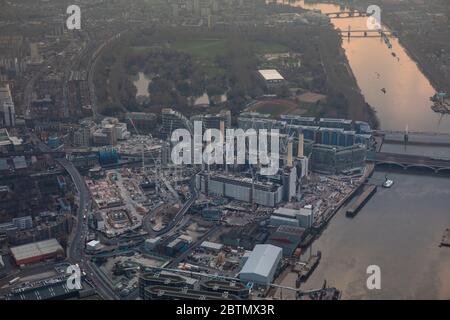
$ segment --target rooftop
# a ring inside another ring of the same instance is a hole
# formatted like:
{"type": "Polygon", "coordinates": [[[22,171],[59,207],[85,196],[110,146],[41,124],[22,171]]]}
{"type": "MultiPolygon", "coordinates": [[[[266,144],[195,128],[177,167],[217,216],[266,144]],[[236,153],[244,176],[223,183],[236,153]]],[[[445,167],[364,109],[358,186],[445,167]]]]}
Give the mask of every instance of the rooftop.
{"type": "Polygon", "coordinates": [[[263,78],[267,81],[276,80],[284,80],[284,78],[277,70],[273,69],[263,69],[265,70],[260,70],[258,71],[263,78]]]}
{"type": "Polygon", "coordinates": [[[10,250],[16,261],[22,260],[30,258],[37,256],[49,254],[59,251],[64,252],[63,248],[61,246],[56,239],[50,239],[44,241],[36,242],[14,247],[13,246],[10,250]]]}
{"type": "Polygon", "coordinates": [[[259,244],[261,245],[256,245],[247,260],[240,273],[253,273],[258,274],[265,277],[268,277],[277,258],[282,251],[280,247],[268,244],[259,244]]]}
{"type": "Polygon", "coordinates": [[[288,216],[294,218],[299,214],[299,210],[297,209],[293,209],[282,207],[281,207],[277,209],[273,212],[275,215],[279,215],[288,216]]]}

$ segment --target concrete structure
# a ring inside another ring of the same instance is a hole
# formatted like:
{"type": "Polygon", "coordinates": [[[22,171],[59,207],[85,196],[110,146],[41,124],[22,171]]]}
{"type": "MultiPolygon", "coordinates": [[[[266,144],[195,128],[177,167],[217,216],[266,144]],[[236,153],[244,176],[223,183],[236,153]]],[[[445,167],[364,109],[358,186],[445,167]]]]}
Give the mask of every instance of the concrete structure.
{"type": "Polygon", "coordinates": [[[249,290],[243,283],[232,281],[225,281],[213,279],[209,280],[205,280],[200,282],[200,286],[203,290],[212,292],[227,293],[227,294],[239,297],[243,299],[249,299],[249,290]]]}
{"type": "Polygon", "coordinates": [[[311,206],[299,209],[294,209],[283,207],[276,209],[273,213],[270,218],[270,224],[274,226],[285,225],[295,226],[304,228],[308,228],[312,226],[313,220],[313,211],[311,206]]]}
{"type": "Polygon", "coordinates": [[[105,224],[104,219],[101,213],[100,212],[96,212],[94,216],[96,227],[97,230],[101,231],[105,229],[105,224]]]}
{"type": "Polygon", "coordinates": [[[273,69],[267,69],[263,70],[258,70],[258,75],[268,90],[272,90],[277,88],[281,86],[285,83],[285,79],[284,78],[277,70],[273,69]]]}
{"type": "Polygon", "coordinates": [[[33,64],[41,64],[43,61],[43,59],[39,51],[38,43],[30,43],[30,63],[33,64]]]}
{"type": "MultiPolygon", "coordinates": [[[[231,127],[231,112],[228,110],[223,110],[217,114],[202,114],[191,117],[191,122],[197,121],[201,121],[203,126],[203,130],[209,129],[213,129],[224,130],[231,127]]],[[[225,132],[222,133],[225,134],[225,132]]]]}
{"type": "Polygon", "coordinates": [[[130,132],[128,132],[127,124],[119,121],[117,118],[111,117],[106,117],[101,121],[101,125],[102,127],[104,132],[108,134],[108,132],[112,137],[109,139],[125,140],[129,138],[130,136],[130,132]],[[109,133],[110,130],[114,130],[114,133],[109,133]]]}
{"type": "Polygon", "coordinates": [[[299,245],[303,237],[305,229],[300,227],[294,226],[280,225],[274,233],[270,235],[269,239],[265,242],[268,244],[272,244],[283,249],[283,255],[290,257],[295,251],[299,245]]]}
{"type": "Polygon", "coordinates": [[[283,185],[274,182],[264,181],[255,181],[253,187],[251,178],[244,178],[239,176],[218,174],[213,174],[201,173],[196,176],[196,185],[199,190],[206,194],[212,194],[226,197],[245,202],[253,202],[264,206],[273,207],[283,201],[283,185]]]}
{"type": "Polygon", "coordinates": [[[290,218],[282,216],[276,215],[271,215],[270,217],[269,224],[272,226],[279,226],[283,225],[294,226],[298,227],[299,225],[299,221],[295,218],[290,218]]]}
{"type": "Polygon", "coordinates": [[[86,244],[86,249],[90,251],[95,251],[100,250],[102,246],[98,240],[93,240],[87,243],[86,244]]]}
{"type": "Polygon", "coordinates": [[[33,221],[31,216],[24,216],[26,217],[13,218],[12,222],[14,226],[21,230],[33,228],[33,221]]]}
{"type": "Polygon", "coordinates": [[[286,122],[270,118],[272,117],[268,114],[263,114],[256,112],[244,112],[239,115],[238,120],[238,127],[245,130],[252,128],[256,130],[261,129],[268,129],[266,130],[275,129],[279,129],[283,128],[286,124],[286,122]]]}
{"type": "Polygon", "coordinates": [[[132,113],[127,113],[125,117],[128,124],[136,128],[139,132],[140,133],[149,133],[151,130],[155,129],[157,122],[157,115],[153,113],[135,112],[130,112],[132,113]]]}
{"type": "Polygon", "coordinates": [[[115,126],[116,135],[118,140],[125,140],[129,138],[130,136],[130,132],[128,132],[126,123],[117,123],[115,126]]]}
{"type": "Polygon", "coordinates": [[[90,129],[89,134],[86,128],[84,132],[77,133],[77,140],[81,141],[77,144],[86,144],[87,136],[88,134],[92,135],[92,138],[94,145],[101,146],[112,146],[116,145],[118,140],[127,140],[130,136],[130,132],[128,131],[127,124],[121,122],[116,118],[108,117],[103,119],[99,128],[96,128],[94,132],[91,125],[90,129]]]}
{"type": "Polygon", "coordinates": [[[218,252],[222,250],[223,246],[223,244],[213,242],[205,241],[201,243],[200,247],[208,251],[218,252]]]}
{"type": "Polygon", "coordinates": [[[295,115],[281,115],[280,118],[281,120],[285,121],[290,124],[294,125],[311,126],[316,126],[317,122],[315,117],[306,117],[295,115]]]}
{"type": "MultiPolygon", "coordinates": [[[[282,173],[283,196],[283,200],[289,202],[297,195],[297,168],[295,167],[290,167],[289,166],[285,167],[282,173]]],[[[288,159],[288,164],[293,162],[292,161],[288,159]]],[[[289,153],[288,156],[289,158],[289,153]]]]}
{"type": "Polygon", "coordinates": [[[15,170],[17,170],[26,169],[28,166],[26,160],[24,156],[16,156],[14,157],[13,158],[13,163],[15,170]]]}
{"type": "Polygon", "coordinates": [[[24,265],[45,260],[52,258],[64,257],[64,251],[63,249],[56,239],[50,239],[44,241],[36,242],[15,247],[10,248],[11,253],[17,265],[24,265]]]}
{"type": "Polygon", "coordinates": [[[154,238],[146,239],[144,243],[144,248],[149,251],[153,251],[161,241],[161,237],[158,237],[154,238]]]}
{"type": "Polygon", "coordinates": [[[162,133],[170,135],[175,129],[179,129],[183,128],[188,130],[192,133],[192,123],[183,115],[181,113],[170,108],[163,108],[161,112],[162,126],[162,133]]]}
{"type": "Polygon", "coordinates": [[[314,211],[312,205],[308,205],[303,208],[301,208],[298,215],[297,214],[297,218],[299,221],[299,226],[303,228],[307,228],[311,227],[314,221],[314,211]]]}
{"type": "Polygon", "coordinates": [[[216,221],[220,220],[222,213],[223,212],[219,209],[214,208],[210,209],[211,208],[206,208],[202,210],[201,214],[203,219],[209,221],[216,221]]]}
{"type": "Polygon", "coordinates": [[[341,128],[345,130],[352,130],[352,120],[345,119],[327,118],[320,118],[318,124],[320,127],[331,128],[341,128]]]}
{"type": "Polygon", "coordinates": [[[94,133],[96,129],[96,125],[94,122],[90,121],[83,121],[81,124],[80,128],[76,131],[74,133],[73,141],[75,146],[84,147],[89,147],[91,144],[91,140],[94,133]]]}
{"type": "Polygon", "coordinates": [[[267,285],[271,283],[278,268],[282,257],[282,248],[267,244],[263,244],[261,245],[256,245],[239,274],[239,278],[244,281],[251,282],[262,285],[267,285]]]}
{"type": "Polygon", "coordinates": [[[361,168],[364,166],[367,154],[366,146],[362,145],[355,145],[347,147],[341,147],[319,144],[313,146],[311,159],[312,165],[312,170],[320,173],[333,174],[341,173],[340,172],[357,168],[361,168]]]}

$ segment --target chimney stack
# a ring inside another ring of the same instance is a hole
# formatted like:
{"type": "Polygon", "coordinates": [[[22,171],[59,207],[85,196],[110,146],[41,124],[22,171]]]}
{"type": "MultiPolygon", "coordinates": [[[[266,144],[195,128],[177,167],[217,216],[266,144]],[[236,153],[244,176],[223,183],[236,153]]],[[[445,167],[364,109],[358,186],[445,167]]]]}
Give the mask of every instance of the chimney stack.
{"type": "Polygon", "coordinates": [[[221,140],[222,144],[225,140],[225,123],[222,119],[220,122],[220,130],[222,138],[222,142],[221,140]]]}
{"type": "Polygon", "coordinates": [[[293,142],[291,138],[290,137],[288,141],[287,160],[287,166],[289,167],[293,167],[293,142]]]}
{"type": "Polygon", "coordinates": [[[298,149],[298,158],[303,158],[304,156],[304,134],[302,133],[299,134],[298,149]]]}

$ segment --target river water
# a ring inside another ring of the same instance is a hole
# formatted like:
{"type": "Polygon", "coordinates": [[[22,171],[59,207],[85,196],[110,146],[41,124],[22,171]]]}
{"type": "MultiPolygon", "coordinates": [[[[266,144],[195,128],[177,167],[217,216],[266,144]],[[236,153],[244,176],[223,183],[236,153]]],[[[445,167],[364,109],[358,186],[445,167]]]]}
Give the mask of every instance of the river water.
{"type": "MultiPolygon", "coordinates": [[[[381,124],[381,129],[388,130],[405,130],[406,126],[412,131],[441,132],[450,132],[450,116],[442,117],[431,110],[431,103],[429,99],[436,91],[414,61],[412,60],[396,38],[391,38],[392,50],[387,46],[381,38],[345,38],[343,40],[343,47],[358,84],[367,102],[374,107],[381,124]],[[381,92],[384,87],[387,93],[381,92]],[[395,57],[391,54],[395,52],[395,57]]],[[[349,26],[354,30],[366,29],[367,17],[346,19],[332,19],[333,26],[342,30],[347,30],[349,26]]],[[[308,9],[318,9],[325,13],[341,11],[339,6],[331,4],[306,4],[302,1],[293,1],[293,4],[308,9]]]]}
{"type": "MultiPolygon", "coordinates": [[[[424,173],[391,169],[377,169],[371,182],[380,185],[387,175],[396,182],[391,189],[379,188],[377,192],[353,219],[345,217],[345,207],[336,215],[313,245],[313,251],[322,250],[322,259],[316,270],[302,287],[306,289],[322,287],[323,281],[342,290],[342,299],[450,299],[450,248],[439,248],[439,244],[444,230],[450,227],[450,176],[441,176],[424,173]],[[367,290],[366,281],[369,276],[366,272],[368,265],[378,265],[381,270],[381,290],[367,290]]],[[[368,103],[376,109],[383,130],[404,130],[407,125],[410,131],[450,132],[450,118],[441,118],[431,110],[429,98],[436,92],[429,82],[396,39],[390,39],[394,48],[390,49],[378,38],[353,38],[343,40],[343,47],[359,86],[368,103]],[[382,93],[381,88],[386,88],[386,94],[382,93]]],[[[404,146],[393,144],[383,146],[383,151],[448,156],[450,151],[449,147],[407,146],[408,150],[403,150],[404,146]]],[[[333,19],[332,23],[337,27],[346,30],[350,24],[352,29],[363,29],[366,25],[366,18],[333,19]]],[[[311,9],[319,9],[323,12],[340,12],[339,6],[327,4],[305,4],[301,0],[294,4],[311,9]]],[[[283,284],[294,286],[292,277],[283,284]]]]}

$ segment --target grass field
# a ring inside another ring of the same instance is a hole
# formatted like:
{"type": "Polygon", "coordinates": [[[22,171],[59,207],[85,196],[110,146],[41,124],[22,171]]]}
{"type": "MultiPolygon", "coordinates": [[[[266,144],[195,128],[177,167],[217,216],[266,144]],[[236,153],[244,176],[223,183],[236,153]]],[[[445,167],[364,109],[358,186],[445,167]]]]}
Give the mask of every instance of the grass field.
{"type": "Polygon", "coordinates": [[[203,40],[181,41],[175,42],[172,44],[172,48],[186,53],[202,59],[210,60],[214,60],[218,56],[227,52],[227,45],[228,41],[224,39],[218,39],[216,40],[203,40]]]}
{"type": "MultiPolygon", "coordinates": [[[[216,75],[225,73],[225,71],[217,66],[215,62],[216,57],[222,55],[226,55],[230,45],[230,41],[226,39],[203,39],[205,40],[200,40],[178,41],[171,44],[172,48],[193,56],[201,60],[204,68],[207,73],[211,75],[216,75]]],[[[256,54],[277,53],[286,52],[290,50],[287,47],[274,43],[255,42],[257,41],[249,43],[251,47],[256,54]]]]}
{"type": "MultiPolygon", "coordinates": [[[[187,53],[196,56],[208,59],[214,58],[219,55],[226,53],[229,42],[227,39],[206,39],[202,40],[179,41],[172,44],[173,48],[187,53]]],[[[289,48],[279,44],[273,43],[255,42],[250,42],[250,45],[256,53],[260,54],[273,53],[280,53],[289,51],[289,48]]]]}
{"type": "Polygon", "coordinates": [[[289,48],[283,45],[273,43],[255,42],[251,43],[251,44],[255,52],[259,54],[277,53],[281,53],[288,52],[291,50],[289,48]]]}
{"type": "Polygon", "coordinates": [[[134,46],[129,49],[133,52],[138,53],[152,50],[161,48],[161,46],[134,46]]]}

